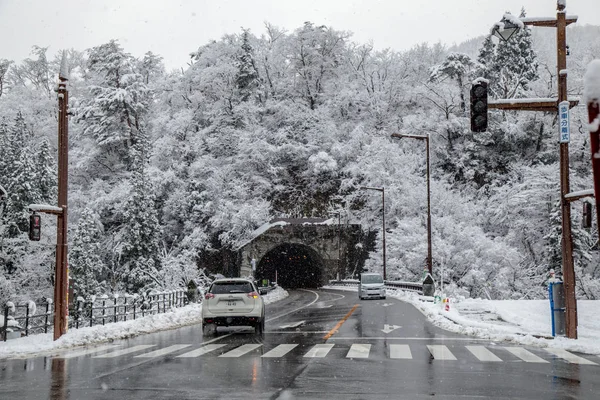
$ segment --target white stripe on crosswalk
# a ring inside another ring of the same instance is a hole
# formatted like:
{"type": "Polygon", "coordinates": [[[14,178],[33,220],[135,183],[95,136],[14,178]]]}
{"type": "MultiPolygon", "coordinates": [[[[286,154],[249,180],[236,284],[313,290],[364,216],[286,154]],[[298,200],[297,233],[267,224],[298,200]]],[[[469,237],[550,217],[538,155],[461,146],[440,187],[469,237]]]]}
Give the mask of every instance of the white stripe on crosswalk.
{"type": "Polygon", "coordinates": [[[232,358],[235,357],[239,357],[256,349],[262,346],[262,344],[246,344],[239,347],[221,355],[218,357],[228,357],[232,358]]]}
{"type": "Polygon", "coordinates": [[[390,347],[390,358],[395,359],[412,359],[412,356],[411,351],[409,345],[401,345],[391,344],[390,347]]]}
{"type": "Polygon", "coordinates": [[[577,364],[598,365],[591,361],[579,356],[573,354],[563,349],[551,348],[546,348],[545,350],[550,353],[567,361],[573,364],[577,364]]]}
{"type": "Polygon", "coordinates": [[[177,351],[190,346],[190,344],[180,344],[176,345],[173,345],[157,350],[135,356],[133,357],[136,358],[153,358],[169,354],[170,353],[177,351]]]}
{"type": "Polygon", "coordinates": [[[434,358],[434,359],[439,360],[456,360],[456,358],[445,345],[427,345],[427,347],[434,358]]]}
{"type": "Polygon", "coordinates": [[[273,358],[282,357],[293,349],[299,345],[296,344],[281,344],[276,347],[263,355],[262,356],[262,357],[269,358],[273,358]]]}
{"type": "Polygon", "coordinates": [[[103,351],[114,349],[122,346],[120,345],[116,345],[110,344],[112,345],[105,345],[87,349],[83,350],[69,352],[61,353],[53,357],[54,358],[65,359],[69,359],[78,357],[90,354],[99,353],[103,351]]]}
{"type": "Polygon", "coordinates": [[[304,357],[311,358],[320,358],[325,357],[328,353],[334,346],[334,344],[318,344],[312,347],[304,356],[304,357]]]}
{"type": "Polygon", "coordinates": [[[346,358],[368,358],[370,352],[371,344],[352,344],[351,348],[347,354],[346,358]]]}
{"type": "Polygon", "coordinates": [[[208,344],[200,348],[180,355],[175,358],[191,358],[198,357],[205,354],[226,346],[226,344],[208,344]]]}
{"type": "Polygon", "coordinates": [[[522,348],[518,347],[502,347],[506,350],[522,360],[526,362],[535,363],[548,363],[548,361],[543,359],[540,357],[522,348]]]}
{"type": "Polygon", "coordinates": [[[503,360],[498,357],[493,353],[483,346],[465,346],[478,360],[486,362],[502,362],[503,360]]]}
{"type": "Polygon", "coordinates": [[[157,345],[137,345],[139,346],[134,346],[129,348],[100,355],[95,356],[92,358],[112,358],[132,353],[147,349],[148,348],[154,347],[157,345]]]}

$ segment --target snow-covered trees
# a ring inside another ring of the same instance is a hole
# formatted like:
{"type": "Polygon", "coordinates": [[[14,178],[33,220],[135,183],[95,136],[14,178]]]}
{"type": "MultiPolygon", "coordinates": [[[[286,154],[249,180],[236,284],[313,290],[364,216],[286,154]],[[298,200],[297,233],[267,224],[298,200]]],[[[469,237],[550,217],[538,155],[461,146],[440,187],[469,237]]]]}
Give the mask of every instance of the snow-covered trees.
{"type": "MultiPolygon", "coordinates": [[[[122,49],[118,42],[113,40],[108,43],[94,48],[90,50],[88,62],[89,74],[89,94],[83,98],[77,113],[79,122],[83,123],[83,133],[94,138],[105,154],[101,156],[106,159],[109,154],[116,154],[116,161],[124,162],[128,167],[132,160],[129,153],[130,148],[138,141],[144,126],[143,117],[147,111],[148,91],[142,75],[136,71],[133,57],[122,49]]],[[[148,62],[142,64],[148,67],[144,70],[147,79],[155,61],[151,57],[147,57],[148,62]]],[[[107,162],[114,161],[108,158],[107,162]]]]}
{"type": "MultiPolygon", "coordinates": [[[[495,97],[519,97],[536,88],[536,45],[527,29],[507,43],[495,44],[491,37],[482,38],[480,54],[448,51],[442,44],[417,46],[405,52],[373,50],[373,45],[349,43],[350,34],[308,22],[291,33],[269,24],[260,38],[245,30],[199,46],[186,70],[165,73],[160,56],[148,52],[137,60],[114,41],[93,48],[84,54],[71,52],[71,126],[69,215],[75,229],[70,234],[70,263],[79,293],[86,295],[105,290],[136,292],[181,286],[203,272],[227,272],[235,250],[257,226],[274,217],[324,217],[332,208],[344,205],[349,222],[359,222],[369,231],[353,252],[363,258],[376,237],[368,267],[381,268],[381,199],[359,190],[362,185],[386,187],[387,256],[390,278],[420,279],[426,256],[425,150],[422,141],[391,141],[389,134],[396,132],[431,135],[432,210],[434,277],[463,294],[499,298],[542,295],[546,270],[560,264],[557,156],[552,115],[492,114],[488,133],[474,134],[469,131],[464,93],[472,78],[484,74],[495,97]]],[[[56,63],[47,61],[44,48],[36,48],[33,59],[21,64],[0,60],[0,153],[0,183],[10,193],[2,220],[0,297],[23,291],[48,290],[51,280],[51,247],[26,241],[27,204],[34,202],[54,203],[55,104],[48,100],[47,86],[51,87],[56,63]]],[[[598,250],[590,243],[591,233],[574,229],[576,266],[582,296],[598,296],[598,250]]],[[[572,157],[573,185],[579,188],[589,179],[587,158],[572,157]]],[[[573,135],[579,155],[587,143],[573,135]]],[[[44,230],[53,226],[44,217],[44,230]]],[[[580,62],[575,53],[569,62],[580,62]]]]}
{"type": "Polygon", "coordinates": [[[103,250],[101,245],[102,241],[102,227],[97,215],[90,208],[85,208],[81,214],[75,231],[72,238],[72,244],[69,250],[69,261],[70,275],[74,282],[74,288],[77,295],[86,298],[92,295],[96,295],[106,293],[107,285],[106,286],[107,271],[102,256],[103,250]]]}

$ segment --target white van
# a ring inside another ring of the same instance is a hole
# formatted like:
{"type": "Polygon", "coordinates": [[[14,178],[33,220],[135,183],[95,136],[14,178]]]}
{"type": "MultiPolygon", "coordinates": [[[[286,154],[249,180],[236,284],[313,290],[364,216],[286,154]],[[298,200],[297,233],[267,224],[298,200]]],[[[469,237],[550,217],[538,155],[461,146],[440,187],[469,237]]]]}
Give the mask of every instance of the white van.
{"type": "Polygon", "coordinates": [[[367,298],[377,298],[386,299],[386,292],[384,287],[384,283],[383,279],[381,275],[377,273],[364,273],[360,275],[360,280],[358,288],[358,292],[360,300],[367,298]]]}

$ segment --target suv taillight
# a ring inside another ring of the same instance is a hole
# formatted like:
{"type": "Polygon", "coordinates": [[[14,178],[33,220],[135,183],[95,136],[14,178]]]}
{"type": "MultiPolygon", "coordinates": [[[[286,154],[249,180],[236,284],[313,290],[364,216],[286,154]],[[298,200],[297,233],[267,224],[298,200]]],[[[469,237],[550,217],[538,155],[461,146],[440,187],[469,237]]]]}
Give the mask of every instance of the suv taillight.
{"type": "Polygon", "coordinates": [[[256,292],[251,292],[246,295],[251,298],[255,298],[255,299],[259,297],[258,293],[256,292]]]}
{"type": "Polygon", "coordinates": [[[215,296],[215,295],[211,293],[207,293],[205,296],[205,299],[208,300],[216,297],[215,296]]]}

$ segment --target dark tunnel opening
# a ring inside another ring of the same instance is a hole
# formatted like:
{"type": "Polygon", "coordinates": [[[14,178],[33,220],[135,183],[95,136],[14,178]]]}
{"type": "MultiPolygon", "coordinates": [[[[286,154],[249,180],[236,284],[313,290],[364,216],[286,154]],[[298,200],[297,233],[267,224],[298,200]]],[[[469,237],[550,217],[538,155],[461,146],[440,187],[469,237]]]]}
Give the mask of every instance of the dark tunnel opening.
{"type": "Polygon", "coordinates": [[[289,288],[316,288],[322,285],[323,264],[316,252],[308,247],[303,245],[293,244],[283,244],[269,251],[260,261],[257,267],[256,276],[257,280],[268,279],[272,282],[277,281],[280,287],[289,288]]]}

